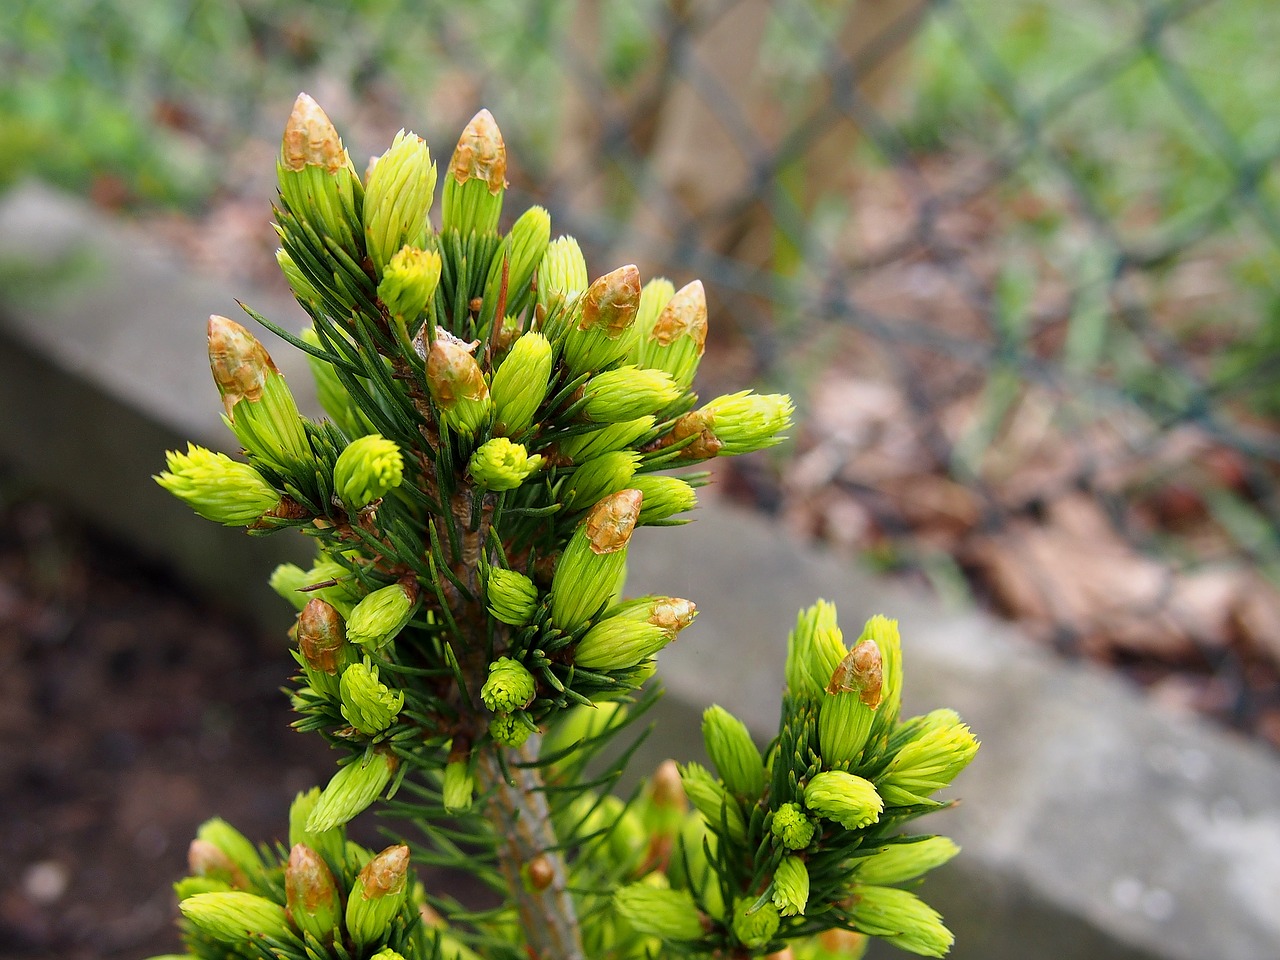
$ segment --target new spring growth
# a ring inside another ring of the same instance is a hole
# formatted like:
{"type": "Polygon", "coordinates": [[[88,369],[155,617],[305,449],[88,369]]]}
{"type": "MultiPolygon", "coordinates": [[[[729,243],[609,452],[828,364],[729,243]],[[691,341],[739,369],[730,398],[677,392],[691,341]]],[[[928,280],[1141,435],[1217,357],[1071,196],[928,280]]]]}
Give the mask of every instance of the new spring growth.
{"type": "Polygon", "coordinates": [[[661,888],[645,883],[637,883],[618,888],[613,897],[614,907],[618,914],[639,933],[658,937],[665,941],[695,941],[701,939],[707,932],[703,917],[689,892],[661,888]]]}
{"type": "Polygon", "coordinates": [[[543,459],[540,455],[528,456],[525,446],[511,442],[507,437],[494,437],[483,444],[473,453],[469,461],[468,470],[471,476],[481,487],[495,492],[516,489],[542,466],[543,459]]]}
{"type": "Polygon", "coordinates": [[[652,431],[657,422],[654,416],[645,416],[628,422],[613,424],[563,439],[558,444],[561,457],[576,463],[582,463],[599,456],[639,445],[641,438],[652,431]]]}
{"type": "Polygon", "coordinates": [[[898,751],[884,775],[876,781],[887,802],[897,806],[924,802],[935,792],[949,785],[959,773],[973,758],[980,745],[969,729],[952,710],[942,709],[926,715],[915,736],[898,751]]]}
{"type": "Polygon", "coordinates": [[[292,847],[284,875],[285,900],[287,917],[300,933],[311,936],[322,943],[330,942],[342,915],[340,894],[332,872],[321,855],[310,847],[298,842],[292,847]]]}
{"type": "Polygon", "coordinates": [[[320,309],[323,299],[321,294],[299,268],[296,263],[284,248],[278,248],[276,252],[277,263],[299,303],[310,312],[320,309]]]}
{"type": "Polygon", "coordinates": [[[571,377],[590,371],[604,369],[625,356],[630,348],[632,327],[639,305],[641,284],[638,270],[635,265],[625,265],[595,280],[587,289],[581,301],[578,321],[565,331],[562,343],[562,359],[571,377]]]}
{"type": "Polygon", "coordinates": [[[860,883],[875,885],[895,885],[915,879],[952,859],[959,851],[959,847],[947,837],[934,836],[908,842],[895,843],[885,847],[871,856],[858,861],[856,877],[860,883]]]}
{"type": "Polygon", "coordinates": [[[749,803],[754,803],[763,793],[765,772],[763,759],[745,725],[722,707],[712,706],[703,713],[702,732],[707,752],[726,788],[737,797],[749,803]]]}
{"type": "Polygon", "coordinates": [[[291,214],[321,237],[330,237],[357,263],[363,258],[364,250],[359,234],[358,211],[363,202],[361,185],[347,153],[332,122],[314,99],[304,93],[298,96],[286,124],[277,169],[281,198],[291,214]]]}
{"type": "Polygon", "coordinates": [[[847,829],[859,829],[877,821],[883,809],[884,804],[874,785],[865,779],[843,771],[825,771],[815,775],[805,787],[803,795],[805,807],[816,815],[839,823],[847,829]]]}
{"type": "Polygon", "coordinates": [[[801,612],[795,627],[789,636],[785,672],[787,688],[795,696],[818,702],[824,694],[827,685],[846,654],[842,633],[838,625],[835,606],[827,602],[819,600],[815,605],[801,612]]]}
{"type": "Polygon", "coordinates": [[[436,335],[426,355],[426,367],[429,390],[444,426],[469,438],[487,425],[493,404],[482,371],[472,354],[475,344],[467,344],[442,328],[437,328],[436,335]]]}
{"type": "Polygon", "coordinates": [[[791,426],[794,406],[789,396],[780,394],[761,395],[750,391],[742,391],[717,398],[696,411],[686,414],[677,421],[669,438],[669,445],[694,437],[693,441],[684,448],[683,456],[687,459],[705,459],[716,456],[736,456],[771,447],[785,439],[782,433],[791,426]]]}
{"type": "Polygon", "coordinates": [[[475,785],[475,781],[470,769],[469,759],[465,757],[448,760],[445,768],[442,787],[442,796],[443,804],[447,812],[454,814],[465,812],[472,807],[475,785]]]}
{"type": "Polygon", "coordinates": [[[814,824],[803,812],[798,804],[789,802],[783,804],[775,811],[770,829],[773,836],[779,839],[788,850],[801,850],[808,846],[813,837],[815,830],[814,824]]]}
{"type": "Polygon", "coordinates": [[[561,495],[562,501],[569,511],[584,509],[597,502],[603,497],[628,487],[643,455],[635,451],[614,451],[589,460],[573,472],[561,495]]]}
{"type": "Polygon", "coordinates": [[[374,162],[366,180],[363,215],[367,252],[379,277],[384,278],[385,268],[403,247],[424,248],[429,228],[428,217],[436,182],[436,170],[425,142],[417,135],[400,130],[388,150],[374,162]]]}
{"type": "Polygon", "coordinates": [[[282,497],[253,467],[194,444],[188,444],[187,452],[166,451],[166,470],[154,478],[159,485],[185,502],[202,517],[227,526],[251,526],[279,507],[282,497]]]}
{"type": "Polygon", "coordinates": [[[367,736],[375,736],[389,728],[395,720],[403,705],[404,691],[393,692],[379,680],[378,670],[366,657],[364,661],[351,664],[341,675],[340,684],[341,713],[356,730],[367,736]]]}
{"type": "Polygon", "coordinates": [[[188,852],[188,857],[193,873],[203,876],[219,874],[232,886],[242,888],[248,885],[248,877],[256,876],[263,868],[261,858],[251,842],[227,822],[219,818],[213,818],[202,824],[188,852]]]}
{"type": "Polygon", "coordinates": [[[836,668],[820,702],[818,730],[821,756],[828,766],[852,761],[859,756],[870,733],[882,697],[883,665],[880,650],[874,640],[866,639],[857,644],[836,668]]]}
{"type": "Polygon", "coordinates": [[[755,900],[750,897],[736,899],[734,906],[732,924],[732,930],[734,935],[742,945],[752,950],[761,950],[768,946],[776,935],[780,926],[780,915],[777,907],[771,901],[755,908],[755,900]]]}
{"type": "Polygon", "coordinates": [[[395,638],[413,616],[417,593],[404,584],[395,583],[372,592],[359,601],[351,611],[346,623],[347,637],[352,642],[372,650],[378,649],[395,638]]]}
{"type": "Polygon", "coordinates": [[[379,749],[340,768],[321,792],[306,821],[305,828],[309,833],[320,833],[347,823],[377,799],[390,782],[398,766],[398,760],[391,754],[379,749]]]}
{"type": "Polygon", "coordinates": [[[333,479],[335,492],[344,503],[353,508],[362,508],[380,499],[402,482],[404,465],[403,455],[396,443],[376,433],[354,439],[342,452],[335,463],[333,479]]]}
{"type": "Polygon", "coordinates": [[[584,668],[598,670],[624,670],[646,661],[675,639],[679,632],[691,623],[696,615],[696,607],[692,602],[680,598],[644,597],[618,604],[606,611],[604,617],[590,628],[575,650],[575,662],[584,668]]]}
{"type": "Polygon", "coordinates": [[[878,740],[886,738],[898,720],[901,701],[903,680],[901,640],[897,621],[878,614],[867,620],[856,646],[871,640],[879,651],[881,676],[880,701],[872,726],[871,738],[878,740]]]}
{"type": "Polygon", "coordinates": [[[249,882],[242,869],[222,850],[214,844],[198,838],[192,840],[188,848],[187,860],[189,872],[195,877],[212,881],[221,885],[219,889],[248,889],[249,882]]]}
{"type": "Polygon", "coordinates": [[[516,571],[497,567],[488,567],[485,593],[489,612],[498,621],[513,626],[522,626],[532,618],[537,609],[538,591],[532,581],[526,576],[516,571]]]}
{"type": "Polygon", "coordinates": [[[632,477],[627,485],[643,494],[642,507],[638,522],[641,526],[667,521],[678,514],[690,511],[697,506],[697,495],[693,487],[686,481],[677,477],[647,474],[632,477]]]}
{"type": "MultiPolygon", "coordinates": [[[[574,302],[587,288],[590,281],[585,258],[576,239],[570,236],[561,236],[550,243],[537,272],[537,301],[541,310],[548,315],[548,320],[555,318],[560,308],[574,302]]],[[[557,324],[554,329],[548,329],[548,335],[557,338],[565,331],[557,324]]]]}
{"type": "Polygon", "coordinates": [[[659,370],[625,366],[600,373],[590,379],[584,389],[586,400],[583,412],[588,419],[600,423],[615,423],[629,421],[665,408],[681,395],[682,391],[666,372],[659,370]]]}
{"type": "Polygon", "coordinates": [[[286,475],[302,470],[310,470],[314,459],[296,403],[285,382],[266,350],[244,327],[228,318],[212,315],[208,324],[208,344],[211,369],[226,411],[224,421],[247,451],[272,468],[286,475]]]}
{"type": "Polygon", "coordinates": [[[345,916],[347,931],[352,940],[361,947],[379,942],[386,937],[393,920],[404,904],[408,891],[407,881],[410,851],[406,845],[393,845],[380,852],[363,867],[357,877],[348,898],[345,916]]]}
{"type": "Polygon", "coordinates": [[[708,326],[705,291],[700,280],[694,280],[669,298],[651,324],[641,325],[641,320],[637,321],[638,330],[637,345],[633,354],[639,366],[667,372],[681,394],[692,385],[701,358],[704,352],[708,326]]]}
{"type": "Polygon", "coordinates": [[[746,838],[746,823],[739,805],[712,774],[698,763],[689,763],[680,768],[682,784],[689,802],[697,809],[711,829],[716,832],[727,831],[727,837],[733,842],[739,844],[744,843],[746,838]]]}
{"type": "MultiPolygon", "coordinates": [[[[333,364],[308,352],[307,360],[310,371],[315,382],[317,398],[326,414],[348,436],[354,438],[374,431],[367,418],[357,407],[338,376],[333,364]]],[[[320,338],[313,327],[307,327],[300,333],[300,339],[311,346],[323,349],[320,338]]]]}
{"type": "Polygon", "coordinates": [[[340,825],[321,831],[307,831],[307,822],[321,795],[320,787],[314,787],[308,791],[300,793],[296,796],[289,809],[289,831],[288,838],[290,847],[303,844],[318,853],[328,864],[340,867],[345,858],[345,831],[340,825]]]}
{"type": "Polygon", "coordinates": [[[800,857],[792,855],[782,858],[774,875],[772,901],[782,917],[804,915],[809,898],[810,890],[810,878],[804,862],[800,857]]]}
{"type": "Polygon", "coordinates": [[[392,256],[385,267],[376,293],[390,316],[406,327],[408,333],[414,332],[416,322],[426,309],[438,286],[442,269],[442,260],[438,252],[406,245],[392,256]]]}
{"type": "Polygon", "coordinates": [[[554,572],[551,593],[551,617],[555,625],[566,631],[572,631],[586,624],[611,598],[626,567],[626,549],[640,512],[642,497],[639,491],[627,489],[607,496],[598,502],[574,531],[554,572]]]}
{"type": "Polygon", "coordinates": [[[495,432],[502,436],[518,437],[527,432],[533,424],[535,413],[546,397],[550,383],[553,364],[553,352],[550,342],[540,332],[526,332],[517,339],[494,373],[490,392],[495,414],[495,432]]]}
{"type": "Polygon", "coordinates": [[[876,886],[854,886],[849,911],[852,922],[861,932],[882,938],[904,950],[924,956],[942,957],[949,951],[954,939],[937,912],[908,891],[890,887],[876,886]]]}
{"type": "Polygon", "coordinates": [[[504,266],[506,274],[506,315],[517,315],[526,308],[530,300],[531,284],[535,273],[549,246],[551,225],[550,215],[543,207],[533,206],[516,220],[506,237],[498,254],[491,263],[484,290],[485,310],[496,310],[502,293],[504,266]]]}
{"type": "Polygon", "coordinates": [[[507,657],[501,657],[488,666],[488,676],[481,689],[481,698],[485,706],[491,711],[498,713],[508,713],[527,706],[533,699],[535,694],[535,682],[531,673],[519,662],[507,657]]]}
{"type": "Polygon", "coordinates": [[[507,160],[505,143],[495,120],[489,110],[482,110],[471,119],[462,133],[445,175],[442,203],[442,231],[456,231],[464,237],[473,232],[482,235],[496,233],[501,213],[506,181],[507,160]]]}
{"type": "Polygon", "coordinates": [[[533,733],[537,731],[537,727],[525,711],[519,710],[509,713],[496,715],[490,720],[488,731],[494,741],[504,746],[517,748],[524,744],[533,733]]]}
{"type": "Polygon", "coordinates": [[[283,907],[263,897],[243,891],[197,893],[180,901],[179,908],[186,919],[199,931],[215,941],[228,944],[238,944],[251,938],[268,937],[289,941],[294,939],[283,907]]]}

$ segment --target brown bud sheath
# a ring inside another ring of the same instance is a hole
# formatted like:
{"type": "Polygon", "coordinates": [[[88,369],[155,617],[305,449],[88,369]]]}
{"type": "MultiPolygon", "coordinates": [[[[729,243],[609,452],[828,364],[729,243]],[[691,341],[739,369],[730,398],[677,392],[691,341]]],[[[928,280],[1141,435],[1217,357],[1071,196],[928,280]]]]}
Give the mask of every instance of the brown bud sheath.
{"type": "Polygon", "coordinates": [[[691,601],[681,598],[667,597],[655,602],[651,611],[649,622],[666,630],[673,634],[677,633],[691,624],[696,615],[696,605],[691,601]]]}
{"type": "Polygon", "coordinates": [[[467,344],[443,330],[439,330],[431,345],[427,358],[427,375],[433,398],[441,407],[450,408],[460,401],[480,399],[488,395],[488,389],[481,370],[467,344]]]}
{"type": "Polygon", "coordinates": [[[597,329],[613,340],[623,334],[633,322],[639,307],[641,288],[640,273],[634,264],[621,267],[595,280],[588,288],[583,299],[581,318],[577,326],[581,330],[597,329]]]}
{"type": "Polygon", "coordinates": [[[883,667],[880,649],[873,640],[868,639],[861,642],[845,656],[835,670],[825,691],[829,694],[857,692],[861,702],[872,709],[878,708],[882,698],[883,667]]]}
{"type": "Polygon", "coordinates": [[[211,314],[208,323],[208,351],[211,369],[224,404],[225,411],[229,417],[235,405],[243,398],[254,402],[260,398],[268,376],[279,372],[267,351],[243,326],[225,317],[211,314]]]}
{"type": "Polygon", "coordinates": [[[505,144],[495,119],[487,109],[482,109],[468,124],[461,136],[450,163],[450,174],[460,184],[472,179],[478,179],[486,182],[490,193],[496,195],[506,188],[507,157],[505,144]]]}
{"type": "Polygon", "coordinates": [[[409,865],[410,851],[408,846],[403,844],[390,846],[378,854],[365,865],[358,875],[358,884],[365,899],[375,899],[401,892],[405,887],[409,865]]]}
{"type": "Polygon", "coordinates": [[[339,654],[346,637],[345,626],[339,613],[331,604],[319,598],[311,598],[298,616],[297,633],[299,648],[311,669],[332,675],[337,672],[340,660],[339,654]]]}
{"type": "Polygon", "coordinates": [[[329,173],[334,173],[348,164],[347,156],[336,129],[325,112],[314,99],[302,92],[297,98],[287,122],[282,141],[281,162],[286,169],[293,171],[301,171],[308,165],[324,166],[329,173]]]}
{"type": "Polygon", "coordinates": [[[196,876],[208,877],[225,881],[236,889],[248,889],[248,882],[243,870],[217,845],[207,840],[193,839],[188,848],[188,866],[190,873],[196,876]]]}
{"type": "Polygon", "coordinates": [[[708,314],[704,288],[700,280],[694,280],[673,295],[655,322],[650,338],[665,346],[671,345],[682,336],[687,336],[696,343],[698,357],[704,352],[708,326],[708,314]]]}
{"type": "Polygon", "coordinates": [[[643,497],[639,490],[625,489],[603,498],[592,508],[585,521],[585,530],[591,551],[599,556],[624,549],[629,541],[639,515],[643,497]]]}

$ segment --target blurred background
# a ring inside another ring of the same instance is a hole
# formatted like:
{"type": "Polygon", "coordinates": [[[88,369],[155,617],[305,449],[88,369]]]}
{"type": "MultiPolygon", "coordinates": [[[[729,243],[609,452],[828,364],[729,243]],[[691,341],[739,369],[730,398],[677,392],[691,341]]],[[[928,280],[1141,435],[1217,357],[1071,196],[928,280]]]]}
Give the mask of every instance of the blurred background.
{"type": "MultiPolygon", "coordinates": [[[[1163,702],[1208,715],[1272,748],[1280,747],[1280,77],[1280,20],[1267,0],[595,0],[489,0],[449,4],[386,0],[7,0],[0,10],[0,193],[35,176],[142,226],[229,288],[278,286],[269,217],[279,130],[299,89],[323,103],[359,166],[403,125],[424,136],[441,164],[476,109],[492,109],[508,142],[513,210],[544,203],[557,230],[580,237],[595,275],[630,260],[647,276],[705,280],[714,311],[703,393],[746,382],[793,392],[801,411],[795,439],[778,453],[721,472],[718,490],[891,575],[927,582],[953,603],[985,606],[1060,653],[1112,665],[1163,702]]],[[[7,730],[67,725],[62,747],[1,753],[0,797],[38,818],[60,771],[149,753],[146,739],[196,730],[212,779],[221,782],[255,749],[268,766],[276,748],[240,731],[240,718],[284,707],[240,626],[188,610],[183,590],[44,502],[11,474],[0,487],[0,616],[7,730]],[[124,690],[136,692],[120,743],[77,741],[73,714],[124,690]],[[245,678],[238,701],[209,715],[199,699],[231,677],[245,678]],[[125,609],[168,609],[166,626],[125,626],[125,609]],[[26,678],[9,667],[66,674],[74,664],[83,685],[26,678]],[[176,712],[163,685],[198,675],[176,712]],[[105,611],[116,632],[93,640],[89,610],[105,611]],[[132,640],[158,630],[167,638],[140,655],[132,640]],[[191,633],[225,630],[192,653],[191,633]]],[[[26,878],[0,901],[0,955],[131,956],[167,946],[168,904],[161,889],[144,909],[118,906],[106,939],[89,949],[31,904],[56,904],[73,879],[36,849],[94,821],[69,803],[65,822],[0,845],[26,878]]],[[[154,823],[163,770],[135,796],[137,829],[154,823]]],[[[182,843],[147,838],[162,855],[180,860],[182,843]]],[[[0,262],[0,286],[31,282],[0,262]]],[[[184,815],[200,820],[209,797],[193,796],[184,815]]],[[[304,746],[291,790],[309,784],[304,746]]]]}

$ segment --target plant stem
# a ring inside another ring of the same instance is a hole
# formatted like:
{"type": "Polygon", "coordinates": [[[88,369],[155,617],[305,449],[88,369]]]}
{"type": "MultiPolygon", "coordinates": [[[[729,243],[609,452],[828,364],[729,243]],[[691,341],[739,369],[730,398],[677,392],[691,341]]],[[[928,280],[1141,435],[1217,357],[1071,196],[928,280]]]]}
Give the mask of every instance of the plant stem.
{"type": "Polygon", "coordinates": [[[524,766],[537,759],[537,738],[532,738],[522,747],[506,751],[511,782],[506,781],[498,761],[497,747],[483,751],[476,769],[483,788],[492,788],[489,811],[497,833],[499,864],[517,905],[530,956],[538,960],[585,960],[574,903],[567,889],[567,868],[552,826],[541,773],[535,766],[524,766]],[[526,876],[524,868],[538,862],[539,869],[536,880],[526,876]]]}

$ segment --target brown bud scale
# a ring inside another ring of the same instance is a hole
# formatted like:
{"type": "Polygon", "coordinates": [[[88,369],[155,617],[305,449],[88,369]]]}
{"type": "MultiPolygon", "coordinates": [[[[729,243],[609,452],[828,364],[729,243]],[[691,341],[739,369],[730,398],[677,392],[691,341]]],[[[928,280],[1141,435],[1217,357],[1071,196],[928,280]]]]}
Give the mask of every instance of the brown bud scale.
{"type": "Polygon", "coordinates": [[[681,337],[687,336],[694,341],[699,357],[704,351],[708,325],[707,305],[703,286],[700,280],[695,280],[678,291],[667,304],[655,322],[649,338],[664,346],[669,346],[681,337]]]}
{"type": "Polygon", "coordinates": [[[876,643],[869,639],[861,642],[845,656],[836,668],[826,689],[827,694],[857,693],[861,702],[872,709],[877,708],[882,700],[883,668],[881,653],[876,643]]]}
{"type": "Polygon", "coordinates": [[[222,398],[227,415],[231,417],[234,406],[242,399],[257,401],[261,396],[268,376],[279,372],[267,351],[243,326],[228,318],[211,314],[207,326],[208,352],[211,369],[222,398]]]}
{"type": "Polygon", "coordinates": [[[591,282],[583,298],[581,316],[578,325],[579,330],[598,329],[608,337],[615,340],[624,333],[634,320],[640,303],[641,283],[638,268],[634,265],[625,265],[591,282]]]}
{"type": "Polygon", "coordinates": [[[286,125],[282,141],[281,162],[290,171],[300,171],[309,165],[323,166],[330,174],[335,173],[349,162],[336,129],[325,112],[314,99],[302,92],[296,100],[286,125]]]}
{"type": "Polygon", "coordinates": [[[616,552],[625,548],[633,531],[640,512],[643,496],[640,490],[626,489],[612,494],[598,502],[592,509],[585,520],[586,535],[592,552],[598,555],[616,552]]]}
{"type": "Polygon", "coordinates": [[[506,176],[507,160],[505,144],[495,119],[487,109],[483,109],[472,118],[464,130],[451,160],[450,173],[460,185],[470,179],[479,179],[486,183],[491,194],[496,195],[506,188],[506,176]]]}

